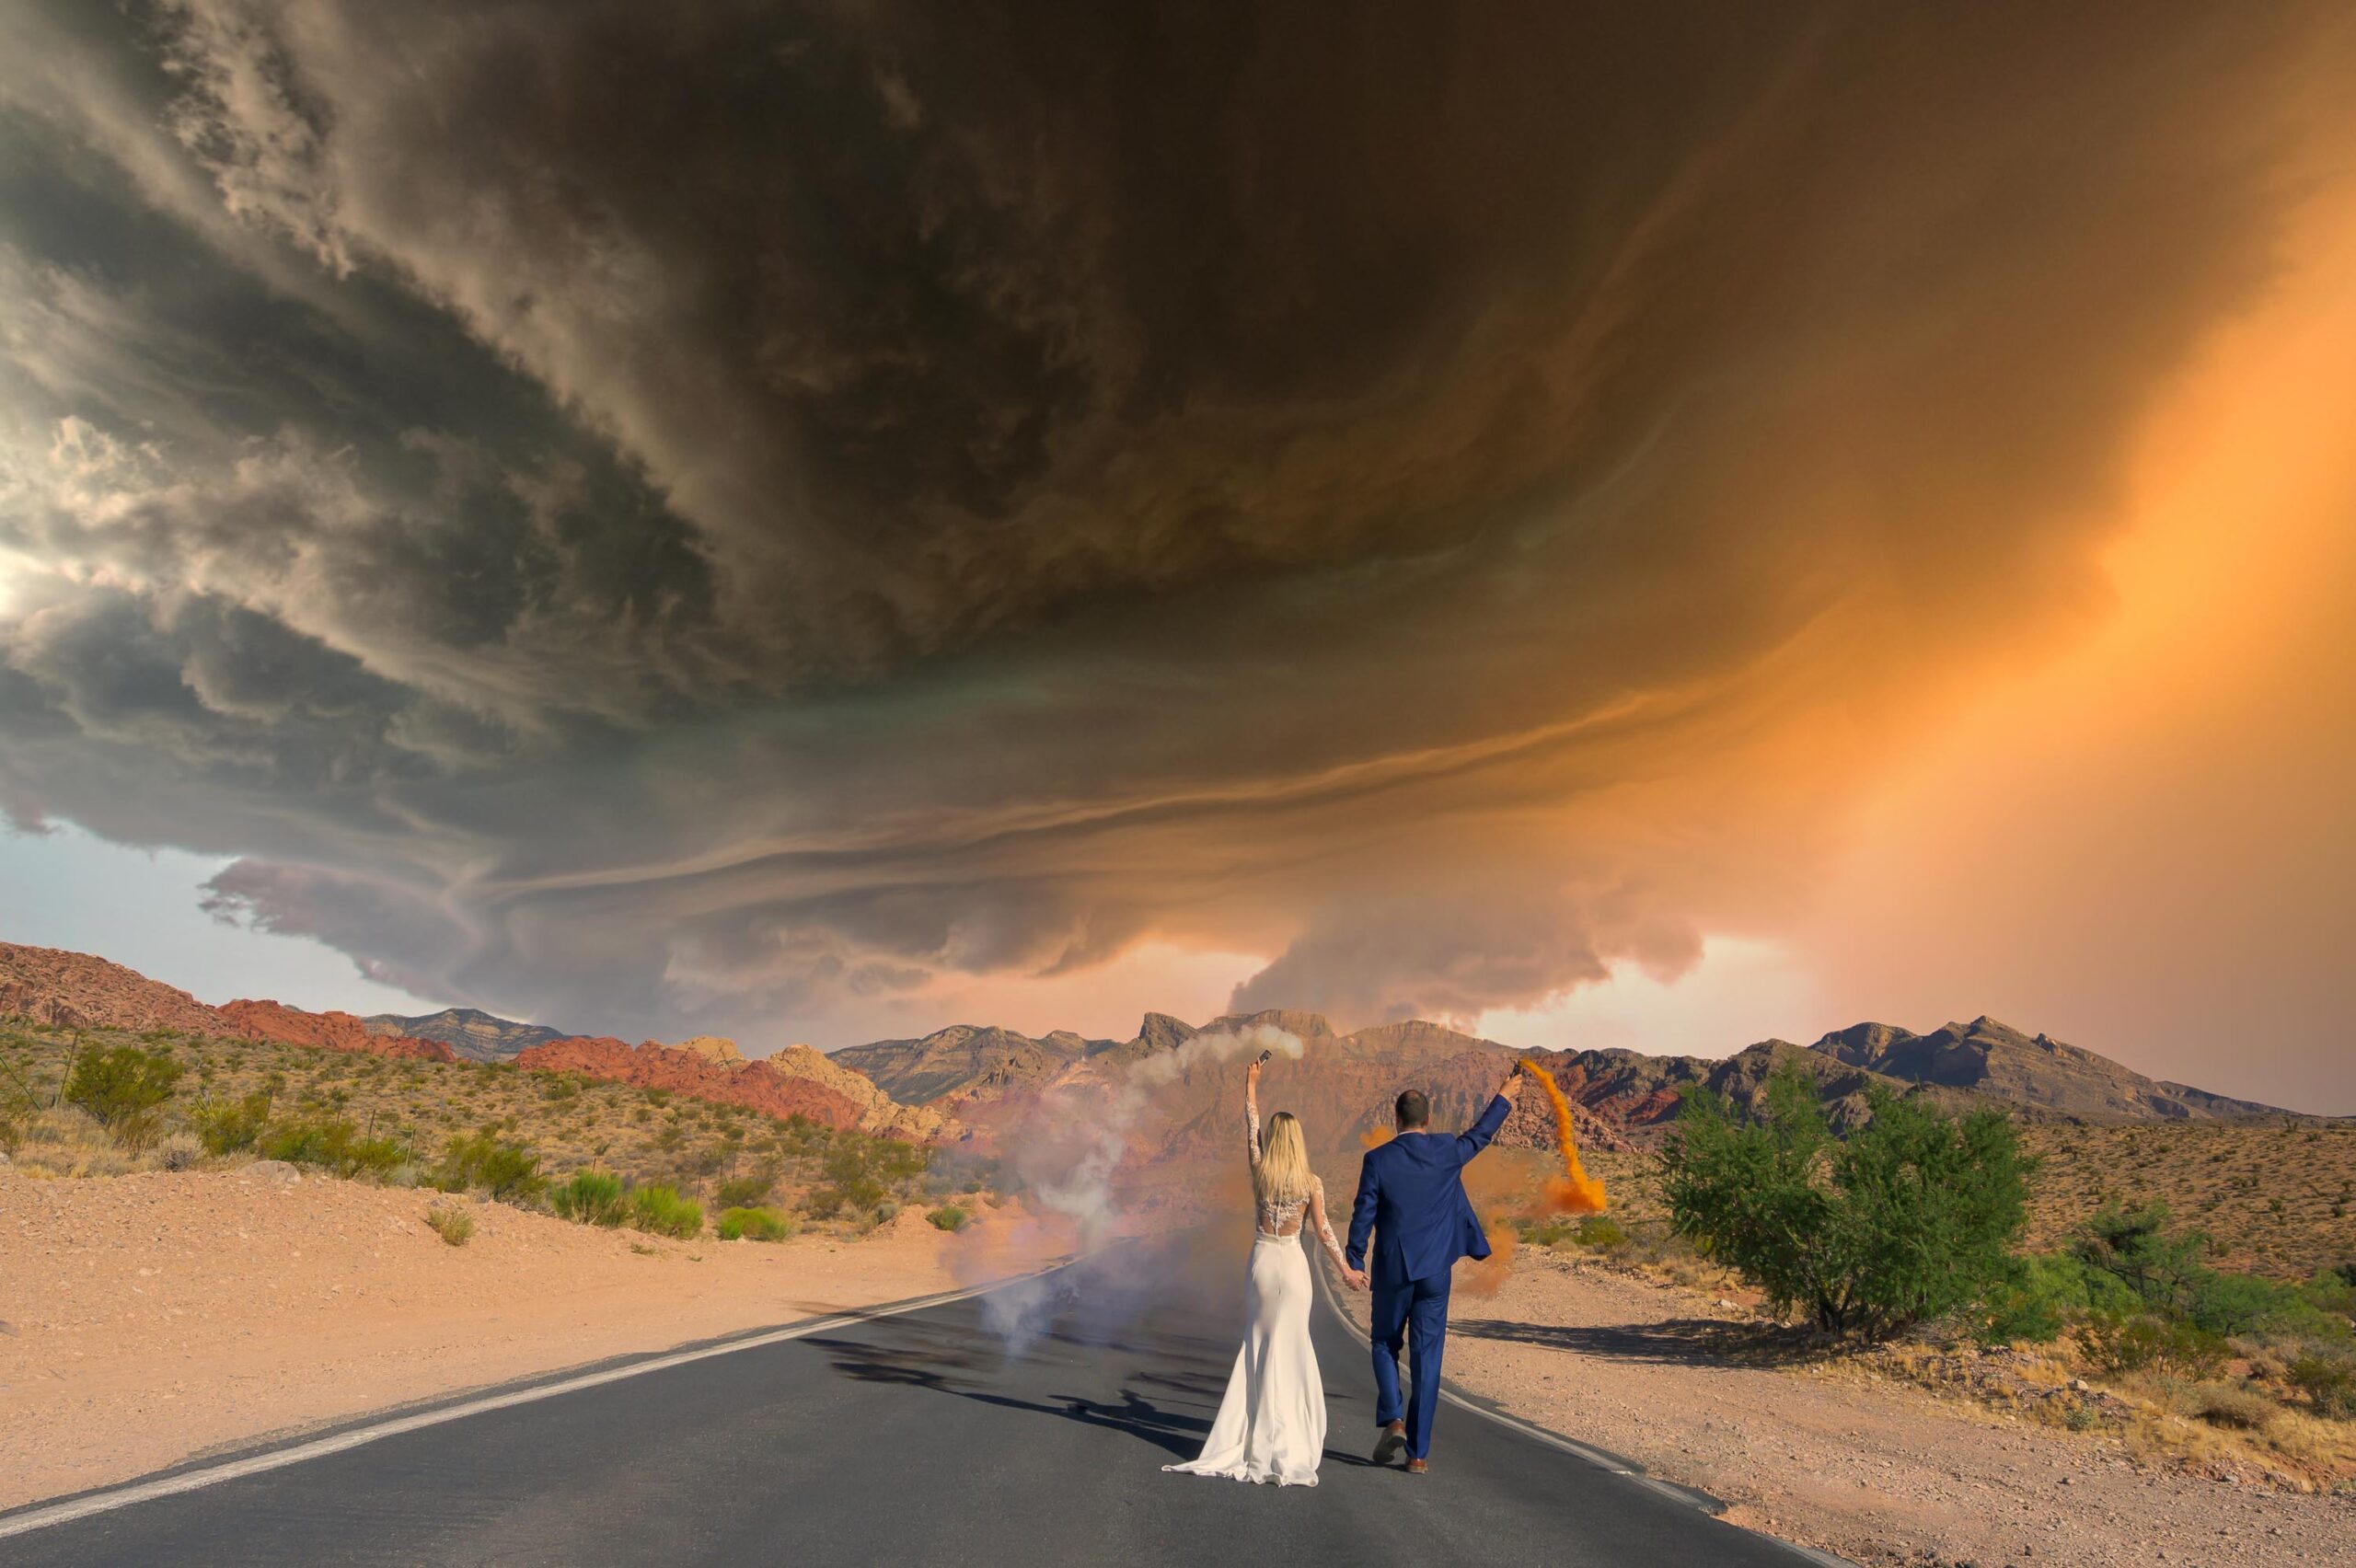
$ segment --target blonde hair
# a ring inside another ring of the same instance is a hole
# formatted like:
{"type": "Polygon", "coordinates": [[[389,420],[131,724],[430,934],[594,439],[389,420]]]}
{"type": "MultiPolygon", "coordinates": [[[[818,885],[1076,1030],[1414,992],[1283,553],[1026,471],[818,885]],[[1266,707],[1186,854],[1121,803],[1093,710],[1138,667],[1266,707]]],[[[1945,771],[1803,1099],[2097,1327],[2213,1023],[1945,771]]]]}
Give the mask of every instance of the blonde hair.
{"type": "Polygon", "coordinates": [[[1262,1203],[1280,1204],[1304,1201],[1310,1194],[1311,1172],[1299,1121],[1289,1112],[1277,1112],[1269,1119],[1262,1136],[1261,1157],[1254,1168],[1253,1178],[1255,1195],[1262,1203]]]}

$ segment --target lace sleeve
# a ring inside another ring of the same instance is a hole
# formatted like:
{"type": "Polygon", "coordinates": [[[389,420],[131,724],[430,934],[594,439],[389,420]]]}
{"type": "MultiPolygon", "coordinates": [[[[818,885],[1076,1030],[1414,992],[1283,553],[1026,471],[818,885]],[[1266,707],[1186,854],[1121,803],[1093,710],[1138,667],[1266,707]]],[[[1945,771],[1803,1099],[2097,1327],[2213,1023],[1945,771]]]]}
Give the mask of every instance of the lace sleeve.
{"type": "Polygon", "coordinates": [[[1346,1274],[1350,1267],[1330,1225],[1322,1179],[1311,1176],[1312,1214],[1321,1242],[1336,1267],[1346,1274]]]}
{"type": "Polygon", "coordinates": [[[1261,1128],[1255,1096],[1247,1087],[1246,1101],[1247,1122],[1247,1156],[1250,1165],[1256,1170],[1261,1155],[1261,1128]]]}

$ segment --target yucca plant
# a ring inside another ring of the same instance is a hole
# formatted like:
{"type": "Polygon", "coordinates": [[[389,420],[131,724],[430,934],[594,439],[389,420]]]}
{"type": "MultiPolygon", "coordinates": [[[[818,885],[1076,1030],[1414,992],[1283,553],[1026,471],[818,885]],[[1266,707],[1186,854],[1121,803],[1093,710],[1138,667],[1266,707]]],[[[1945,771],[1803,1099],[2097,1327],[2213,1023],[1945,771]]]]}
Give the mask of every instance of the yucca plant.
{"type": "Polygon", "coordinates": [[[610,1228],[619,1226],[629,1212],[620,1178],[602,1171],[582,1170],[551,1190],[549,1202],[560,1216],[581,1223],[610,1228]]]}

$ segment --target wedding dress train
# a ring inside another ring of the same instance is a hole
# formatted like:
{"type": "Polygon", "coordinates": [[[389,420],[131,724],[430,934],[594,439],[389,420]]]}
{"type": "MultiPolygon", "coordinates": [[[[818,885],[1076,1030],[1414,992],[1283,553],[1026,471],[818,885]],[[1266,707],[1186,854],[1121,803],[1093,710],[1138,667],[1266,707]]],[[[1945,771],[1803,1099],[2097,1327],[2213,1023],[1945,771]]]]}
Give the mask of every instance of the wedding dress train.
{"type": "MultiPolygon", "coordinates": [[[[1328,1424],[1321,1376],[1309,1329],[1314,1286],[1300,1233],[1305,1201],[1258,1205],[1258,1225],[1246,1273],[1247,1329],[1215,1422],[1197,1459],[1163,1467],[1170,1471],[1289,1485],[1315,1485],[1328,1424]]],[[[1339,1263],[1342,1254],[1324,1216],[1322,1184],[1311,1178],[1322,1242],[1339,1263]]],[[[1256,1162],[1260,1136],[1255,1105],[1248,1109],[1252,1152],[1256,1162]]]]}

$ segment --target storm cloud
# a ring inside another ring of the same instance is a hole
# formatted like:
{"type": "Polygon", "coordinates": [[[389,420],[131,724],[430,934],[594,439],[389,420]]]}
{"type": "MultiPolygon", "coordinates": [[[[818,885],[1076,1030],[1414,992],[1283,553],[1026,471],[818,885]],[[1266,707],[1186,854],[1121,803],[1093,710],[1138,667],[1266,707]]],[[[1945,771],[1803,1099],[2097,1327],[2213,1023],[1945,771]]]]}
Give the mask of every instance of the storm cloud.
{"type": "Polygon", "coordinates": [[[2124,443],[2158,386],[2271,283],[2349,40],[2331,11],[1879,6],[1103,6],[190,0],[122,13],[59,3],[0,21],[0,801],[11,819],[239,857],[212,891],[219,914],[324,940],[415,992],[619,1032],[843,1038],[944,976],[1085,969],[1149,938],[1276,956],[1237,997],[1365,1019],[1534,1004],[1627,962],[1675,974],[1711,929],[1769,925],[1799,904],[1841,801],[1943,682],[2064,639],[2102,611],[2124,443]]]}

